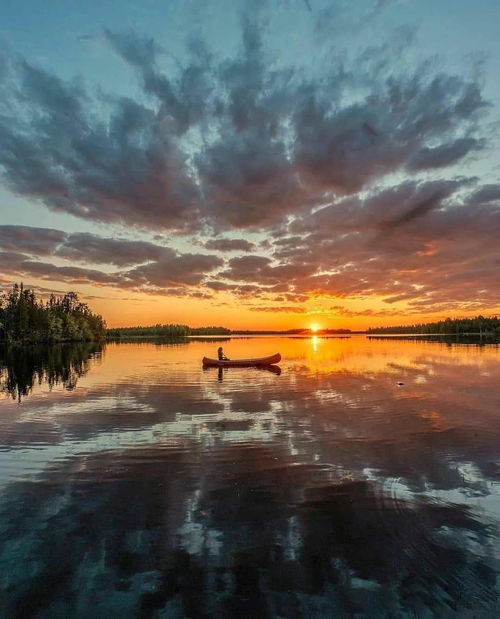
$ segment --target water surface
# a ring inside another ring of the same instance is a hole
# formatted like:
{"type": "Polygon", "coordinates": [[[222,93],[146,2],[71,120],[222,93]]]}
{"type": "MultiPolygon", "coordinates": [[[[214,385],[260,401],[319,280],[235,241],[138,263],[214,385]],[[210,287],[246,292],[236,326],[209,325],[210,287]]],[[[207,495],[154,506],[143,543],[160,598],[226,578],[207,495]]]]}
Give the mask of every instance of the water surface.
{"type": "Polygon", "coordinates": [[[0,350],[0,615],[7,617],[457,617],[497,617],[500,418],[500,347],[359,338],[235,338],[222,343],[229,357],[263,356],[278,351],[284,356],[279,371],[237,368],[202,370],[201,357],[214,355],[219,342],[194,340],[173,344],[129,343],[0,350]]]}

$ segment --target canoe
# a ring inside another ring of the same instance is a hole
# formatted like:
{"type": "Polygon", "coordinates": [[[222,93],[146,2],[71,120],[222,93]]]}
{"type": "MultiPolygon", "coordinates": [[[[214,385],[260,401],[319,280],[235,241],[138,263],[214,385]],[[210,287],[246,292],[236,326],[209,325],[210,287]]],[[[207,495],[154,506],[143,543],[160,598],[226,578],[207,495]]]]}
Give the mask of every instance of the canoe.
{"type": "Polygon", "coordinates": [[[204,357],[202,361],[204,366],[225,367],[242,367],[263,366],[267,366],[278,363],[281,359],[281,355],[278,353],[267,357],[248,359],[241,359],[221,360],[204,357]]]}

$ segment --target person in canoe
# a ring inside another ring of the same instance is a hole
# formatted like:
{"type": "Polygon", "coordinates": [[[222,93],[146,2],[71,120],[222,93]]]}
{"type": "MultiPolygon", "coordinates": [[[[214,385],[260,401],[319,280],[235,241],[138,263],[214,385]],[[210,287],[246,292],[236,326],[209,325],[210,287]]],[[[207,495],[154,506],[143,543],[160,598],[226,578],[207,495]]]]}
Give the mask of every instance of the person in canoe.
{"type": "Polygon", "coordinates": [[[229,358],[224,355],[222,346],[221,348],[220,346],[218,349],[218,360],[221,361],[229,361],[229,358]]]}

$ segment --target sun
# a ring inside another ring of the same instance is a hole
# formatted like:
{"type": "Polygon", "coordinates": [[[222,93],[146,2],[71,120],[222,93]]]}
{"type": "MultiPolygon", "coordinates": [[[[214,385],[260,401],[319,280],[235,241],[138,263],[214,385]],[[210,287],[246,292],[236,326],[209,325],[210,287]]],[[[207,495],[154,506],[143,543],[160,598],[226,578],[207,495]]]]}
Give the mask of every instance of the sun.
{"type": "Polygon", "coordinates": [[[317,332],[321,330],[321,325],[317,324],[318,323],[314,323],[310,325],[310,330],[313,332],[317,332]]]}

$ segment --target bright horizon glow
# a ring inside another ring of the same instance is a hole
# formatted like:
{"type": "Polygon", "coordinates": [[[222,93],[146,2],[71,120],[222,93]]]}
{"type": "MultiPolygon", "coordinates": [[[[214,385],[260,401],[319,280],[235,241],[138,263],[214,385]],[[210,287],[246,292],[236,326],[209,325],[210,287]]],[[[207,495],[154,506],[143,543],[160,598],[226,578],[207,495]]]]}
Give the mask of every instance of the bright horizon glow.
{"type": "Polygon", "coordinates": [[[317,332],[321,330],[323,328],[318,323],[314,323],[310,325],[310,330],[313,332],[317,332]]]}

